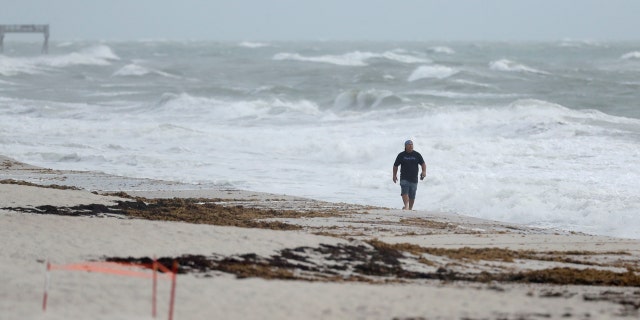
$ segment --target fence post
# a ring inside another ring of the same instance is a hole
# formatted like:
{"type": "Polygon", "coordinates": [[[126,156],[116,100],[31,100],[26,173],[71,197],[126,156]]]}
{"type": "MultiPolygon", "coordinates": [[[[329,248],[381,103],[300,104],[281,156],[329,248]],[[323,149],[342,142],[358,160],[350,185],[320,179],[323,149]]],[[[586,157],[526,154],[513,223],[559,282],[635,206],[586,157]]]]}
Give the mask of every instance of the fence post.
{"type": "Polygon", "coordinates": [[[157,311],[157,268],[158,268],[157,264],[157,260],[155,256],[154,255],[152,267],[153,269],[153,278],[152,299],[152,317],[156,319],[157,311]]]}
{"type": "Polygon", "coordinates": [[[177,259],[173,261],[172,283],[170,300],[169,313],[168,320],[173,320],[174,305],[175,301],[176,281],[178,269],[178,264],[177,259]]]}
{"type": "Polygon", "coordinates": [[[46,262],[45,277],[44,291],[42,308],[43,312],[46,311],[47,302],[48,296],[48,291],[50,279],[50,270],[51,266],[49,261],[47,258],[46,262]]]}

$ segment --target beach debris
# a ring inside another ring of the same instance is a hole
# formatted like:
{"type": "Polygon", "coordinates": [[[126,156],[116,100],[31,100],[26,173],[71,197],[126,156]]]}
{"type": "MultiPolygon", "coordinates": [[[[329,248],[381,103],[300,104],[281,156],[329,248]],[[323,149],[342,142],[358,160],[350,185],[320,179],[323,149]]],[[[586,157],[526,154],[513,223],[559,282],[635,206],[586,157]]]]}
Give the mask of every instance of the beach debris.
{"type": "MultiPolygon", "coordinates": [[[[239,255],[225,256],[214,254],[210,256],[188,255],[161,258],[167,260],[176,259],[180,264],[182,273],[207,274],[216,271],[233,274],[240,278],[256,277],[268,279],[324,281],[402,282],[420,280],[461,281],[487,283],[524,283],[539,283],[561,285],[579,285],[633,287],[640,286],[640,277],[636,271],[617,272],[598,266],[590,266],[586,268],[584,264],[570,264],[562,263],[563,267],[554,267],[534,270],[525,268],[515,269],[512,262],[501,268],[483,266],[483,262],[497,261],[504,262],[506,256],[517,256],[519,260],[526,259],[536,259],[536,255],[529,251],[522,252],[497,248],[450,250],[422,247],[407,244],[393,245],[376,240],[366,241],[353,240],[347,244],[330,245],[322,244],[316,247],[300,247],[283,249],[277,254],[269,256],[260,256],[252,253],[239,255]],[[470,253],[466,257],[463,253],[470,253]]],[[[107,257],[105,261],[140,263],[147,263],[150,257],[135,258],[107,257]]],[[[554,297],[559,293],[547,292],[544,297],[554,297]]],[[[563,252],[555,252],[552,254],[560,256],[563,252]]],[[[588,253],[598,257],[601,253],[588,253]]]]}

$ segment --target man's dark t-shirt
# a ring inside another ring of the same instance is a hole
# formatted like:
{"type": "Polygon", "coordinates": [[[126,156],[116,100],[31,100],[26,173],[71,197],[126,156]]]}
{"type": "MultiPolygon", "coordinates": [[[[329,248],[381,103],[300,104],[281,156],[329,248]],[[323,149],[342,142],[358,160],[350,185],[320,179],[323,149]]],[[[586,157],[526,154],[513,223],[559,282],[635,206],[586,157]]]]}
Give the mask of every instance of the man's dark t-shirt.
{"type": "Polygon", "coordinates": [[[416,183],[418,182],[419,165],[424,163],[423,157],[417,151],[413,151],[410,153],[404,151],[399,153],[394,163],[394,166],[400,166],[400,180],[405,180],[416,183]]]}

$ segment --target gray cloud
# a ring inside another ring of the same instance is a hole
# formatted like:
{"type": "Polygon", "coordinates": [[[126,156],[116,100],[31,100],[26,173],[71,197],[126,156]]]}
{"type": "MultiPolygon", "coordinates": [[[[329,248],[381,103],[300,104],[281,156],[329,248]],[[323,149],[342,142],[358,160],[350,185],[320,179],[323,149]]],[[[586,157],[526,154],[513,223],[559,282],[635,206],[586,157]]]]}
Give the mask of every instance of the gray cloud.
{"type": "Polygon", "coordinates": [[[187,0],[179,1],[125,0],[97,1],[75,0],[26,0],[16,1],[2,0],[0,15],[0,23],[51,23],[52,39],[67,40],[81,39],[92,40],[180,39],[209,40],[396,40],[555,40],[566,38],[600,40],[638,40],[640,1],[628,0],[575,0],[395,0],[243,0],[225,1],[187,0]]]}

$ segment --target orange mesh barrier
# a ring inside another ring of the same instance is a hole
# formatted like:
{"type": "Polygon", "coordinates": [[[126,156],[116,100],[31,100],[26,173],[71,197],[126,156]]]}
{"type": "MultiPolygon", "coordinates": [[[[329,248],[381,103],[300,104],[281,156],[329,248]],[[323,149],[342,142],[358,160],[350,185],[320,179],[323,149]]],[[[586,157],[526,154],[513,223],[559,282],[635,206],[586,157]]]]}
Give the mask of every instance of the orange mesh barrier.
{"type": "Polygon", "coordinates": [[[42,308],[46,311],[51,270],[76,271],[80,271],[100,273],[131,277],[146,278],[152,278],[152,317],[156,317],[157,278],[171,280],[171,288],[168,319],[172,320],[175,300],[176,282],[178,267],[177,261],[173,261],[172,271],[154,259],[153,264],[141,264],[113,262],[87,262],[58,265],[54,265],[47,261],[46,265],[45,284],[42,308]],[[158,275],[158,270],[164,272],[158,275]]]}
{"type": "MultiPolygon", "coordinates": [[[[126,263],[108,262],[85,262],[83,263],[78,263],[62,265],[51,265],[50,270],[84,271],[91,272],[111,274],[123,276],[146,278],[152,278],[154,275],[148,272],[132,270],[132,268],[139,268],[150,271],[153,267],[150,265],[126,263]]],[[[171,279],[172,275],[170,270],[158,263],[158,268],[166,273],[158,275],[159,278],[171,279]]]]}

